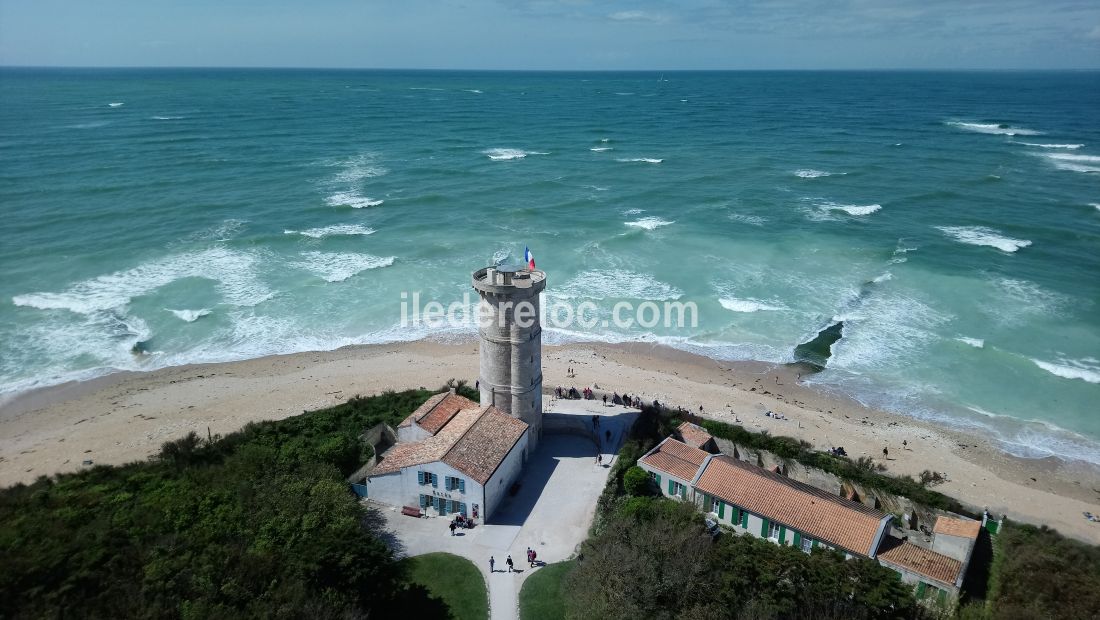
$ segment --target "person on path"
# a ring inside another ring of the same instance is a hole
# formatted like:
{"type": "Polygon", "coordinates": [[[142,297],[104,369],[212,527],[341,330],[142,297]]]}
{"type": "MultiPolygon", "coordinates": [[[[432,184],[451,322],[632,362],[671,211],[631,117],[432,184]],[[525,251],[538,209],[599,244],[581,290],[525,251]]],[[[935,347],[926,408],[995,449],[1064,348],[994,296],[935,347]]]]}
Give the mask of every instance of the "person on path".
{"type": "Polygon", "coordinates": [[[514,572],[513,565],[513,561],[509,554],[506,559],[506,563],[508,568],[508,572],[510,573],[514,572]]]}
{"type": "Polygon", "coordinates": [[[888,453],[888,447],[884,447],[883,452],[884,459],[889,460],[888,453]]]}
{"type": "Polygon", "coordinates": [[[456,524],[453,520],[452,520],[449,526],[451,536],[455,536],[456,524]]]}
{"type": "Polygon", "coordinates": [[[489,560],[490,570],[491,574],[495,572],[495,559],[492,555],[489,560]]]}
{"type": "Polygon", "coordinates": [[[602,465],[602,453],[598,453],[596,457],[596,462],[597,466],[602,465]]]}
{"type": "Polygon", "coordinates": [[[605,433],[606,439],[609,443],[611,439],[611,432],[610,430],[606,430],[605,433]]]}
{"type": "Polygon", "coordinates": [[[534,553],[530,547],[528,547],[526,552],[527,560],[529,564],[529,568],[533,568],[533,553],[534,553]]]}

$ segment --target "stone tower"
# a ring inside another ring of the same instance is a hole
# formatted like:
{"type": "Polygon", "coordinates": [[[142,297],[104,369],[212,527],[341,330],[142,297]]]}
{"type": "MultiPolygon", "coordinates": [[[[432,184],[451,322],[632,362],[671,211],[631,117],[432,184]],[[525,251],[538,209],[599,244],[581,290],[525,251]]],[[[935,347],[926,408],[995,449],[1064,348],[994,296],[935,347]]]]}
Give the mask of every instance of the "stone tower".
{"type": "Polygon", "coordinates": [[[542,391],[540,293],[546,288],[544,271],[499,267],[489,267],[474,271],[471,282],[481,297],[479,314],[480,360],[479,388],[481,405],[492,405],[531,426],[529,441],[533,450],[542,436],[542,391]]]}

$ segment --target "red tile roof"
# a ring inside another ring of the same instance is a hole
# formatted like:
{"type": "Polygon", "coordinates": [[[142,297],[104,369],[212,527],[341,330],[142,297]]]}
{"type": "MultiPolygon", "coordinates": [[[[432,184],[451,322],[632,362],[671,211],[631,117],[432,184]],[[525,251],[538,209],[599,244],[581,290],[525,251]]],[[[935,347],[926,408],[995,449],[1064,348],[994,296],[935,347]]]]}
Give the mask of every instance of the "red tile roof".
{"type": "Polygon", "coordinates": [[[981,529],[981,522],[975,520],[951,518],[952,517],[938,516],[933,529],[935,534],[942,534],[967,538],[976,539],[981,529]]]}
{"type": "Polygon", "coordinates": [[[654,468],[673,476],[689,481],[693,480],[700,466],[708,455],[705,451],[687,445],[673,438],[667,438],[652,451],[641,459],[642,462],[654,468]]]}
{"type": "Polygon", "coordinates": [[[397,443],[384,454],[381,461],[370,472],[371,476],[393,473],[403,468],[441,460],[454,445],[474,424],[488,408],[473,408],[460,411],[435,435],[419,441],[397,443]]]}
{"type": "Polygon", "coordinates": [[[882,563],[911,571],[925,577],[954,587],[962,567],[960,560],[895,539],[888,539],[876,557],[882,563]]]}
{"type": "Polygon", "coordinates": [[[460,411],[464,409],[477,408],[478,404],[462,396],[448,392],[444,392],[432,396],[408,417],[400,423],[398,427],[407,427],[414,423],[434,435],[441,429],[460,411]]]}
{"type": "Polygon", "coordinates": [[[879,529],[885,513],[753,465],[722,455],[713,457],[695,485],[699,490],[763,517],[790,527],[810,537],[854,553],[869,557],[874,553],[879,529]]]}
{"type": "Polygon", "coordinates": [[[484,485],[497,469],[528,428],[528,424],[500,411],[494,407],[489,407],[474,424],[454,445],[441,460],[484,485]]]}
{"type": "Polygon", "coordinates": [[[690,422],[684,421],[677,429],[684,443],[692,447],[701,448],[714,438],[706,430],[699,426],[690,422]]]}

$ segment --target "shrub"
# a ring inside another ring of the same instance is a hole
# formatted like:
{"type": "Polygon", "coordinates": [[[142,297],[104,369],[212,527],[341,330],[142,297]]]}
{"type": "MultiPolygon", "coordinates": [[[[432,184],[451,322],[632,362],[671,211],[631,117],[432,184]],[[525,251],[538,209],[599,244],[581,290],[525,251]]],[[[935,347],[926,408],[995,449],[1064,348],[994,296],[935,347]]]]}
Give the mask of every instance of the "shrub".
{"type": "Polygon", "coordinates": [[[653,494],[653,486],[649,474],[643,469],[637,466],[632,466],[626,472],[624,476],[624,489],[627,494],[634,496],[645,496],[653,494]]]}

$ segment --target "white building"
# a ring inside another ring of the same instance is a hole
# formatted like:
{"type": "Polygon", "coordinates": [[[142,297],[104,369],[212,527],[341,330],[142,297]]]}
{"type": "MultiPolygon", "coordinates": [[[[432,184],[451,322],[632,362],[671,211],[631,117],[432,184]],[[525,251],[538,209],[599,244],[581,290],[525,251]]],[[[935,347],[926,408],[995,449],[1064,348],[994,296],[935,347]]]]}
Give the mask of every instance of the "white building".
{"type": "Polygon", "coordinates": [[[451,391],[432,396],[398,426],[398,443],[382,455],[382,459],[370,472],[366,482],[368,498],[396,506],[417,507],[429,514],[441,516],[457,513],[483,520],[491,517],[520,473],[528,455],[529,443],[529,425],[492,407],[483,407],[451,391]]]}

